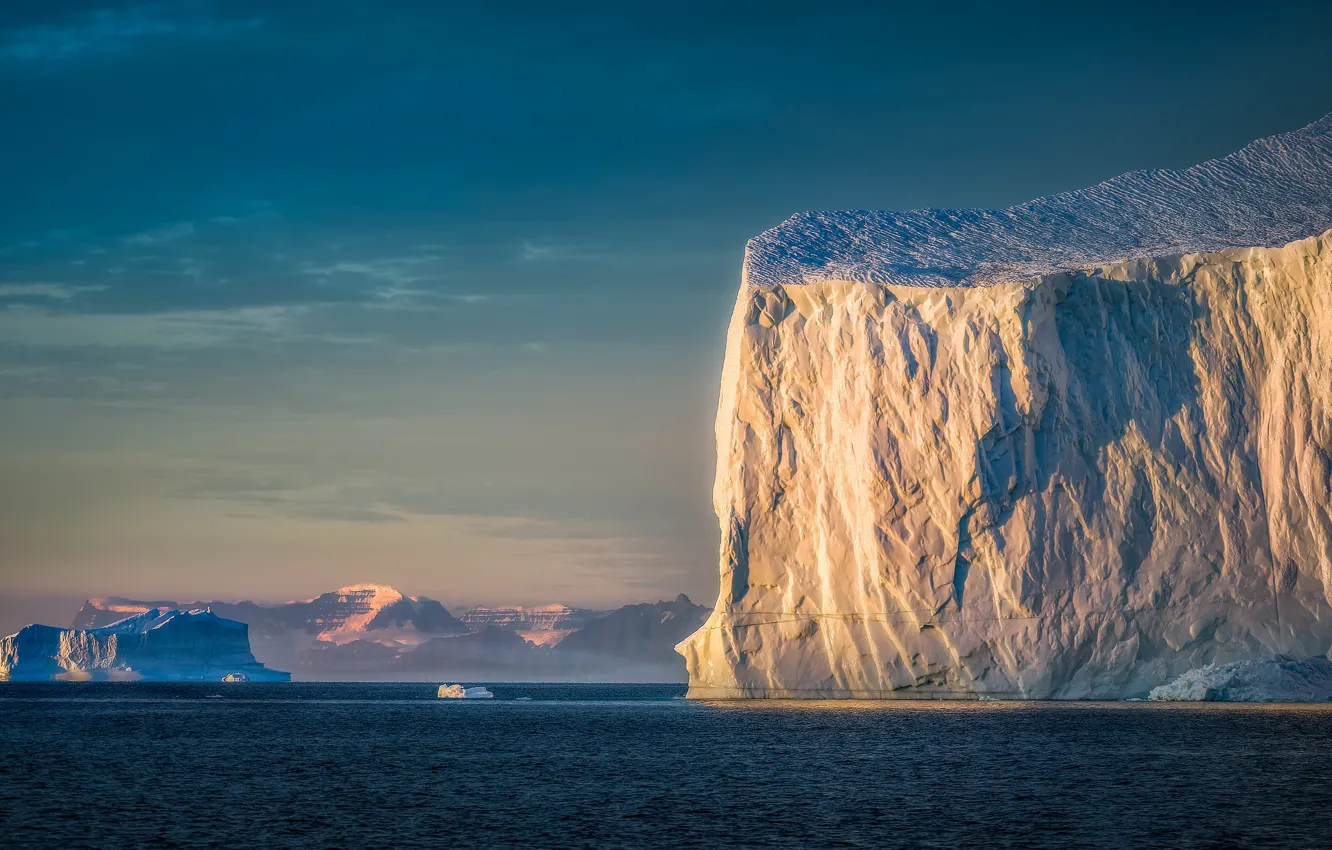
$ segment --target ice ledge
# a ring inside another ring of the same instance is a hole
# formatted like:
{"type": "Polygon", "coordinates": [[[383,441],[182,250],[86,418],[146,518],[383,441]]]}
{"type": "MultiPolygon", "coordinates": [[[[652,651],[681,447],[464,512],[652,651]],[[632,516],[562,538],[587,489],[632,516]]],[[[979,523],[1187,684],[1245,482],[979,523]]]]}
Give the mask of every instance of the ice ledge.
{"type": "Polygon", "coordinates": [[[1057,272],[1093,268],[1147,257],[1216,252],[1232,248],[1275,247],[1332,230],[1332,114],[1304,128],[1256,141],[1233,154],[1186,169],[1130,172],[1090,188],[1042,198],[1003,210],[831,211],[800,213],[748,242],[744,265],[746,286],[798,285],[834,280],[923,287],[982,286],[1019,281],[1057,272]]]}

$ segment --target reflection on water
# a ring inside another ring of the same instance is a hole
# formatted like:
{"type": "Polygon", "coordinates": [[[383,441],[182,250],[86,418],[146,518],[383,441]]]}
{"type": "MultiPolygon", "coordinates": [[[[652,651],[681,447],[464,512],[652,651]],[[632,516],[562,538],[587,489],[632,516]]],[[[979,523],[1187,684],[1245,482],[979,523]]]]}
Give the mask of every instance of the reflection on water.
{"type": "Polygon", "coordinates": [[[1332,847],[1332,706],[1202,705],[1129,703],[684,701],[683,686],[547,685],[492,684],[495,700],[437,700],[432,685],[0,685],[0,830],[5,848],[210,843],[232,846],[694,846],[1115,847],[1332,847]]]}

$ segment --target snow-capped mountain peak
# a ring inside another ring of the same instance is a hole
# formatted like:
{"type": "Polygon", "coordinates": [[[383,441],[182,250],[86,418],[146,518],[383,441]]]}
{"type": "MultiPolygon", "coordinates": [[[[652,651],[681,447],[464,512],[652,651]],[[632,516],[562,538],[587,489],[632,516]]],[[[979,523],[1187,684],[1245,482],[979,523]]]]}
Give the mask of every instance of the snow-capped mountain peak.
{"type": "Polygon", "coordinates": [[[321,635],[335,636],[339,634],[364,632],[370,630],[372,623],[386,609],[404,601],[413,601],[391,586],[372,584],[357,584],[343,587],[311,600],[311,604],[326,608],[327,614],[318,619],[321,635]]]}
{"type": "Polygon", "coordinates": [[[377,598],[383,598],[387,604],[406,598],[402,593],[389,585],[369,584],[355,584],[336,589],[331,593],[343,596],[349,596],[363,597],[368,594],[377,598]]]}

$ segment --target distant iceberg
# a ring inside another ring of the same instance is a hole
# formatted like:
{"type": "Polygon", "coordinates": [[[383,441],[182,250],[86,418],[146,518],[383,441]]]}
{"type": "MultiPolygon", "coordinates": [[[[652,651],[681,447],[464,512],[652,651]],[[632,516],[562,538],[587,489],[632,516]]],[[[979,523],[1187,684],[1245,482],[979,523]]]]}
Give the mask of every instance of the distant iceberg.
{"type": "Polygon", "coordinates": [[[290,674],[268,668],[256,661],[250,649],[247,624],[217,616],[207,609],[182,610],[165,608],[153,608],[96,629],[65,629],[33,623],[13,635],[0,639],[0,681],[221,681],[228,676],[242,677],[246,681],[290,681],[290,674]]]}
{"type": "Polygon", "coordinates": [[[1325,657],[1317,656],[1303,660],[1284,655],[1278,655],[1271,658],[1210,665],[1188,671],[1170,683],[1152,689],[1148,698],[1153,701],[1268,702],[1320,702],[1332,700],[1332,662],[1325,657]]]}
{"type": "Polygon", "coordinates": [[[467,688],[459,684],[447,684],[439,686],[437,697],[441,699],[476,699],[493,698],[494,694],[484,687],[480,686],[467,688]]]}

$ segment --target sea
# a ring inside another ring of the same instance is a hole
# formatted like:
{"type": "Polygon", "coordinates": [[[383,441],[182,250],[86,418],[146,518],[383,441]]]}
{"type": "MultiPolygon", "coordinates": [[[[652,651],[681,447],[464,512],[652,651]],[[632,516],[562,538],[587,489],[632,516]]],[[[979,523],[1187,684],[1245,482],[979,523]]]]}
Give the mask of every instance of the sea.
{"type": "Polygon", "coordinates": [[[681,685],[488,684],[495,699],[439,700],[430,684],[0,684],[0,848],[291,847],[520,847],[1287,848],[1332,848],[1332,706],[1117,703],[688,701],[681,685]]]}

